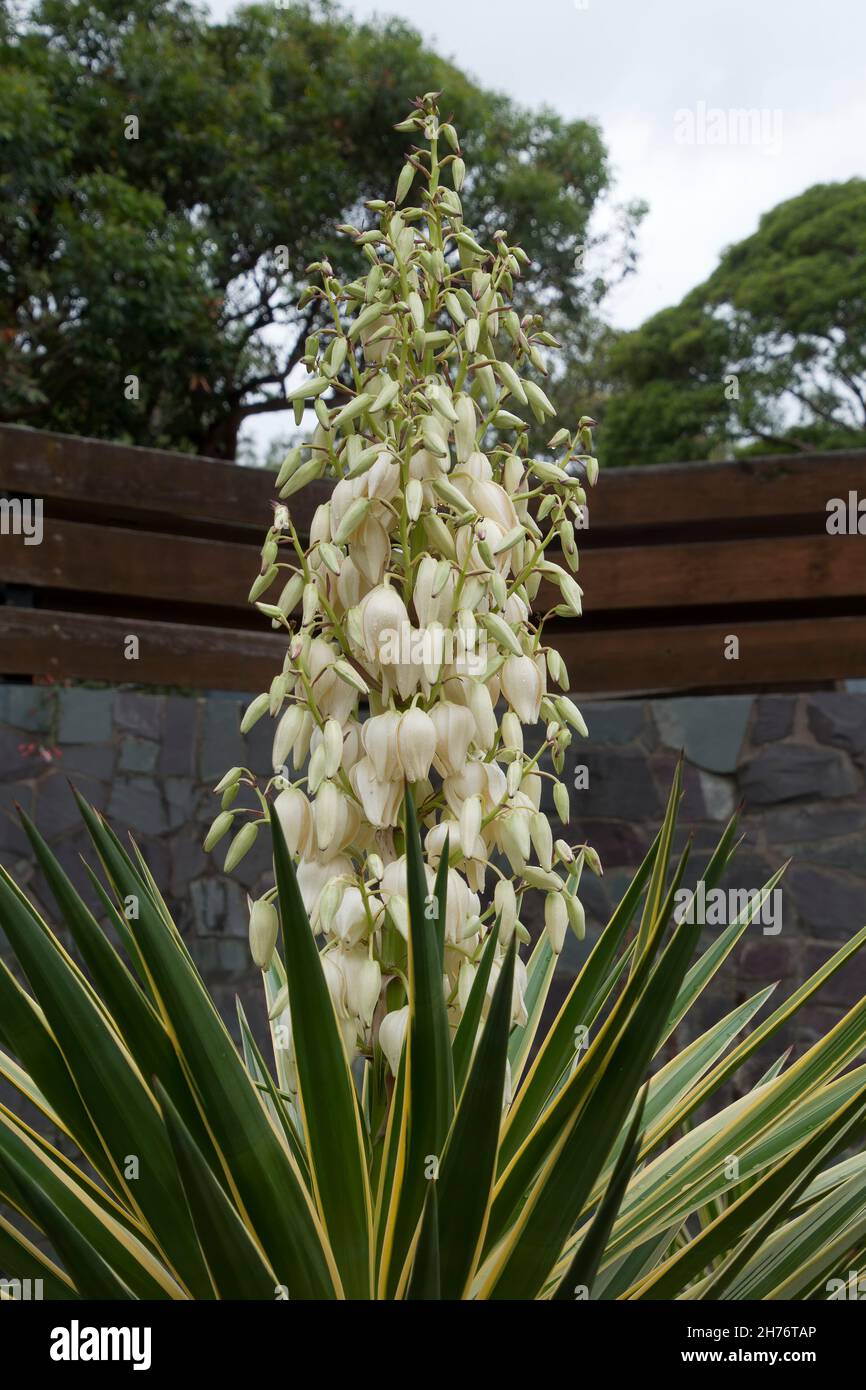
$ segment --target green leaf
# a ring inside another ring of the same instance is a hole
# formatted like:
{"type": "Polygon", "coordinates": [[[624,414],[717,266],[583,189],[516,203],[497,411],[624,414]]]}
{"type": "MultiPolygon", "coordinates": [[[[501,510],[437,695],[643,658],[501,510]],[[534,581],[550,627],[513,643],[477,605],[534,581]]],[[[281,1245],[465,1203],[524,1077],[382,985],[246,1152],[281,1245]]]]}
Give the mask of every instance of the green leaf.
{"type": "Polygon", "coordinates": [[[734,1075],[739,1069],[760,1047],[792,1018],[866,943],[866,926],[859,931],[798,988],[766,1019],[725,1058],[684,1101],[678,1113],[670,1119],[672,1128],[681,1123],[734,1075]]]}
{"type": "Polygon", "coordinates": [[[689,1215],[714,1197],[734,1190],[726,1165],[731,1154],[738,1155],[743,1184],[795,1148],[849,1100],[863,1083],[864,1067],[844,1073],[828,1086],[821,1086],[822,1077],[852,1057],[853,1048],[842,1053],[822,1048],[817,1057],[806,1054],[792,1070],[729,1106],[686,1135],[646,1167],[630,1191],[611,1241],[612,1256],[689,1215]]]}
{"type": "Polygon", "coordinates": [[[138,1297],[146,1299],[182,1298],[183,1291],[148,1245],[142,1230],[130,1229],[128,1217],[124,1220],[94,1194],[93,1188],[84,1175],[75,1173],[69,1161],[54,1155],[46,1143],[30,1132],[0,1105],[0,1163],[5,1162],[7,1175],[13,1169],[26,1171],[31,1181],[25,1188],[5,1184],[0,1176],[0,1196],[35,1224],[40,1224],[38,1215],[28,1200],[35,1184],[62,1211],[82,1236],[138,1297]]]}
{"type": "Polygon", "coordinates": [[[640,1145],[639,1140],[648,1088],[644,1087],[637,1101],[634,1115],[603,1197],[586,1234],[580,1239],[568,1269],[553,1294],[553,1298],[558,1301],[573,1300],[577,1287],[585,1289],[587,1298],[594,1298],[596,1278],[605,1253],[606,1244],[627,1186],[637,1161],[640,1145]]]}
{"type": "Polygon", "coordinates": [[[399,1204],[395,1197],[402,1179],[405,1163],[408,1111],[406,1096],[406,1076],[407,1050],[404,1044],[393,1088],[386,1126],[375,1209],[377,1294],[380,1299],[385,1297],[385,1284],[399,1204]]]}
{"type": "MultiPolygon", "coordinates": [[[[661,941],[663,918],[659,915],[640,961],[606,1018],[597,1036],[568,1079],[550,1103],[497,1182],[487,1235],[487,1250],[499,1240],[519,1209],[548,1156],[569,1128],[603,1078],[619,1043],[628,1027],[631,1014],[639,1007],[643,994],[649,986],[661,941]]],[[[656,1022],[653,1018],[653,1036],[657,1036],[656,1022]]]]}
{"type": "Polygon", "coordinates": [[[823,1160],[835,1151],[866,1113],[866,1087],[861,1087],[852,1099],[803,1144],[728,1208],[693,1240],[645,1280],[632,1294],[632,1298],[660,1300],[673,1297],[721,1256],[731,1253],[701,1292],[704,1299],[723,1297],[728,1285],[780,1221],[796,1197],[805,1187],[823,1160]],[[741,1245],[732,1250],[738,1240],[741,1245]]]}
{"type": "Polygon", "coordinates": [[[844,1263],[853,1245],[866,1235],[866,1170],[832,1189],[819,1201],[776,1230],[762,1245],[729,1285],[726,1294],[727,1299],[756,1300],[789,1300],[805,1298],[818,1280],[824,1282],[844,1263]]]}
{"type": "MultiPolygon", "coordinates": [[[[37,859],[69,931],[86,965],[101,1000],[113,1019],[123,1020],[123,1037],[143,1077],[158,1077],[194,1134],[196,1141],[212,1161],[215,1157],[209,1135],[191,1093],[179,1059],[156,1011],[120,958],[64,872],[55,856],[28,817],[22,813],[21,819],[37,859]]],[[[119,918],[124,914],[115,912],[113,918],[116,927],[120,928],[119,918]]]]}
{"type": "Polygon", "coordinates": [[[772,983],[734,1009],[678,1053],[656,1073],[651,1082],[645,1114],[645,1154],[656,1146],[656,1140],[648,1138],[652,1126],[664,1124],[667,1113],[677,1107],[681,1099],[697,1084],[701,1077],[762,1008],[777,987],[772,983]]]}
{"type": "MultiPolygon", "coordinates": [[[[68,1157],[48,1141],[45,1136],[30,1127],[0,1104],[0,1124],[6,1122],[17,1137],[32,1148],[45,1164],[57,1171],[82,1199],[90,1205],[94,1205],[112,1224],[117,1223],[153,1251],[155,1247],[145,1234],[136,1215],[103,1185],[90,1178],[84,1168],[77,1153],[75,1160],[68,1157]]],[[[110,1263],[117,1263],[111,1258],[110,1263]]]]}
{"type": "Polygon", "coordinates": [[[245,1071],[243,1063],[179,936],[168,927],[133,866],[91,808],[79,798],[82,814],[117,892],[136,894],[140,899],[135,937],[165,1023],[183,1060],[227,1177],[281,1284],[288,1286],[299,1300],[332,1298],[340,1292],[339,1279],[328,1242],[301,1174],[245,1071]]]}
{"type": "MultiPolygon", "coordinates": [[[[731,1012],[672,1059],[654,1075],[649,1084],[644,1113],[643,1135],[641,1149],[641,1159],[646,1158],[658,1144],[650,1135],[654,1122],[663,1127],[665,1113],[677,1106],[681,1098],[696,1084],[700,1077],[761,1008],[775,987],[771,985],[731,1012]]],[[[626,1139],[624,1134],[616,1141],[602,1175],[605,1180],[626,1139]]],[[[591,1202],[600,1197],[600,1187],[592,1195],[591,1202]]]]}
{"type": "Polygon", "coordinates": [[[78,1295],[71,1281],[55,1263],[40,1252],[24,1234],[13,1227],[0,1212],[0,1267],[6,1280],[41,1280],[43,1297],[49,1300],[76,1300],[78,1295]]]}
{"type": "Polygon", "coordinates": [[[658,850],[658,838],[635,873],[629,888],[616,909],[565,1000],[516,1096],[508,1117],[503,1135],[499,1166],[501,1173],[529,1134],[553,1089],[574,1056],[576,1028],[587,1024],[591,1009],[603,982],[609,974],[617,951],[631,923],[642,891],[652,870],[658,850]]]}
{"type": "Polygon", "coordinates": [[[336,1014],[278,817],[271,817],[271,827],[283,946],[299,1086],[299,1099],[307,1141],[307,1153],[316,1199],[347,1297],[371,1298],[370,1241],[372,1214],[366,1160],[357,1099],[336,1014]]]}
{"type": "Polygon", "coordinates": [[[438,1233],[439,1210],[436,1179],[431,1179],[429,1185],[424,1206],[419,1237],[414,1257],[412,1271],[406,1295],[407,1300],[418,1301],[433,1301],[441,1299],[439,1231],[438,1233]]]}
{"type": "Polygon", "coordinates": [[[51,1241],[61,1258],[81,1298],[93,1300],[130,1300],[135,1296],[102,1258],[61,1208],[52,1201],[40,1183],[34,1182],[29,1172],[21,1166],[7,1152],[0,1161],[0,1181],[10,1182],[22,1191],[39,1224],[51,1241]]]}
{"type": "Polygon", "coordinates": [[[498,1141],[502,1117],[517,940],[514,935],[502,963],[490,1007],[441,1164],[439,1181],[440,1195],[439,1238],[442,1296],[447,1299],[461,1299],[474,1270],[483,1240],[495,1172],[498,1141]]]}
{"type": "Polygon", "coordinates": [[[450,835],[446,834],[445,842],[440,857],[434,882],[434,898],[436,906],[436,923],[441,965],[444,973],[446,920],[447,916],[447,898],[448,876],[450,860],[450,835]]]}
{"type": "Polygon", "coordinates": [[[41,1007],[115,1172],[114,1187],[122,1189],[132,1210],[139,1212],[192,1294],[207,1297],[209,1285],[163,1126],[154,1100],[133,1060],[120,1041],[121,1028],[113,1029],[53,935],[36,923],[0,873],[0,921],[41,1007]],[[130,1160],[137,1159],[136,1176],[126,1177],[130,1160]]]}
{"type": "Polygon", "coordinates": [[[428,894],[414,803],[408,790],[405,797],[407,887],[409,907],[409,1017],[406,1049],[406,1104],[408,1108],[408,1126],[405,1163],[397,1197],[398,1205],[387,1266],[386,1286],[391,1297],[397,1291],[407,1254],[421,1215],[426,1195],[425,1169],[431,1157],[440,1159],[454,1110],[454,1079],[448,1021],[442,981],[442,965],[438,927],[426,914],[428,894]]]}
{"type": "Polygon", "coordinates": [[[196,1144],[164,1088],[157,1083],[157,1092],[193,1221],[217,1299],[273,1301],[277,1282],[258,1244],[247,1229],[196,1144]]]}
{"type": "MultiPolygon", "coordinates": [[[[573,1113],[485,1278],[485,1292],[496,1299],[535,1297],[556,1260],[589,1195],[631,1107],[656,1046],[658,1035],[694,952],[700,928],[681,923],[644,987],[641,983],[648,963],[652,960],[660,934],[655,926],[648,936],[646,947],[629,984],[640,988],[640,996],[618,1036],[608,1062],[583,1108],[573,1113]]],[[[592,1057],[592,1048],[582,1064],[586,1068],[592,1057]]]]}
{"type": "Polygon", "coordinates": [[[635,951],[632,962],[632,971],[636,968],[642,954],[650,940],[655,922],[660,912],[676,823],[678,806],[682,793],[682,778],[683,756],[679,756],[658,841],[658,852],[654,860],[650,882],[638,931],[635,951]]]}
{"type": "Polygon", "coordinates": [[[500,920],[498,915],[483,948],[467,1002],[456,1031],[452,1050],[456,1093],[458,1098],[462,1092],[469,1070],[485,999],[499,934],[500,920]]]}
{"type": "MultiPolygon", "coordinates": [[[[746,909],[715,938],[710,946],[699,958],[687,975],[674,1006],[660,1042],[660,1047],[667,1040],[726,959],[735,945],[774,889],[785,871],[785,866],[775,873],[746,909]]],[[[707,877],[703,877],[709,891],[712,885],[707,877]]]]}
{"type": "Polygon", "coordinates": [[[528,964],[524,1003],[527,1015],[527,1022],[514,1027],[509,1039],[508,1054],[513,1091],[517,1090],[525,1067],[540,1026],[558,958],[553,951],[546,932],[539,937],[528,964]]]}
{"type": "Polygon", "coordinates": [[[605,1265],[597,1276],[595,1297],[600,1300],[614,1300],[619,1298],[628,1288],[637,1283],[646,1272],[657,1266],[664,1257],[679,1234],[680,1227],[674,1226],[657,1236],[632,1249],[625,1255],[613,1261],[609,1260],[609,1249],[605,1253],[605,1265]]]}
{"type": "Polygon", "coordinates": [[[88,1113],[76,1088],[73,1074],[46,1023],[42,1010],[13,976],[4,962],[0,959],[0,1017],[3,1021],[4,1038],[51,1109],[58,1117],[62,1127],[110,1186],[115,1185],[115,1174],[88,1113]]]}
{"type": "Polygon", "coordinates": [[[241,1002],[238,998],[236,1002],[241,1039],[241,1044],[248,1073],[253,1081],[266,1095],[270,1113],[280,1124],[288,1146],[309,1189],[311,1184],[307,1158],[301,1143],[286,1097],[277,1090],[260,1050],[252,1034],[241,1002]]]}

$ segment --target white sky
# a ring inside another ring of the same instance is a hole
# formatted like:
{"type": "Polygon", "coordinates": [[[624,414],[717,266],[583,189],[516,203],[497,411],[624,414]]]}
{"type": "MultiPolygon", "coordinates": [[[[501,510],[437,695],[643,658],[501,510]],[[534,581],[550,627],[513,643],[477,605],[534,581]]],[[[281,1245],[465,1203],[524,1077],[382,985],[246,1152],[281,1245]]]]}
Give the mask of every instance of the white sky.
{"type": "MultiPolygon", "coordinates": [[[[866,4],[859,0],[620,0],[344,0],[344,8],[360,20],[393,13],[407,19],[442,53],[487,87],[501,90],[527,106],[550,105],[567,118],[592,117],[600,124],[615,174],[614,199],[644,198],[651,207],[640,232],[638,270],[605,305],[608,317],[620,327],[635,327],[656,310],[674,302],[712,271],[723,248],[753,231],[762,212],[818,182],[832,182],[866,174],[866,4]],[[747,108],[760,112],[764,134],[744,142],[726,113],[747,108]],[[694,112],[696,141],[688,144],[677,138],[677,112],[694,112]],[[724,112],[728,143],[709,143],[714,110],[724,112]]],[[[228,0],[211,0],[210,10],[220,18],[236,6],[228,0]]]]}

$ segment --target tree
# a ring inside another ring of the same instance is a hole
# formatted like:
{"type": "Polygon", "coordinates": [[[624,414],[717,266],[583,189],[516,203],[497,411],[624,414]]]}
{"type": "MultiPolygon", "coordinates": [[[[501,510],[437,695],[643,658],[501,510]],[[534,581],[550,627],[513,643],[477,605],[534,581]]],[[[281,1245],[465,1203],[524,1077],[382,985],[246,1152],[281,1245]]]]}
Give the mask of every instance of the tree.
{"type": "Polygon", "coordinates": [[[577,255],[593,209],[610,185],[603,137],[590,121],[567,122],[548,110],[528,111],[475,85],[400,21],[358,26],[332,4],[252,5],[215,25],[184,0],[60,0],[36,0],[16,26],[10,1],[3,0],[0,21],[0,141],[4,146],[0,227],[0,418],[40,427],[234,457],[242,423],[257,414],[285,409],[286,384],[321,313],[318,303],[297,311],[298,287],[311,247],[340,273],[358,265],[358,252],[333,226],[365,217],[363,200],[379,192],[400,158],[402,137],[392,130],[413,95],[441,87],[444,106],[470,135],[465,154],[474,176],[465,191],[466,215],[486,237],[503,225],[546,272],[529,271],[520,290],[522,306],[543,302],[577,323],[586,279],[577,255]]]}
{"type": "Polygon", "coordinates": [[[755,234],[727,250],[711,277],[676,305],[652,317],[638,331],[624,335],[611,350],[609,370],[616,389],[606,412],[601,446],[606,463],[623,464],[731,456],[735,451],[804,451],[866,445],[866,180],[855,179],[839,184],[816,185],[764,215],[755,234]]]}

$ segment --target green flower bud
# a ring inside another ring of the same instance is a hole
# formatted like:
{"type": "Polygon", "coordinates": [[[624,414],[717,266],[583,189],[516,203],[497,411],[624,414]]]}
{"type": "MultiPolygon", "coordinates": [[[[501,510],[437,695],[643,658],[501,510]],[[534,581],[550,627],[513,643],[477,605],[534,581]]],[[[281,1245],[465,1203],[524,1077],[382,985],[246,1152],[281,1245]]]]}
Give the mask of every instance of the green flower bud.
{"type": "Polygon", "coordinates": [[[249,592],[248,600],[251,604],[256,601],[262,593],[264,593],[278,575],[279,571],[277,565],[271,565],[266,571],[258,576],[253,583],[249,592]]]}
{"type": "Polygon", "coordinates": [[[204,849],[209,853],[231,828],[235,816],[224,809],[217,815],[210,828],[204,841],[204,849]]]}
{"type": "Polygon", "coordinates": [[[416,169],[412,163],[407,161],[402,170],[398,181],[395,200],[398,205],[404,202],[410,190],[415,177],[416,169]]]}
{"type": "Polygon", "coordinates": [[[248,820],[231,842],[225,859],[224,868],[224,873],[230,873],[253,846],[258,834],[258,823],[248,820]]]}
{"type": "Polygon", "coordinates": [[[252,904],[249,922],[249,943],[254,963],[264,971],[269,967],[276,947],[279,930],[279,917],[273,903],[263,898],[252,904]]]}
{"type": "Polygon", "coordinates": [[[266,692],[257,696],[248,706],[241,721],[240,728],[241,733],[247,733],[263,715],[269,707],[269,696],[266,692]]]}

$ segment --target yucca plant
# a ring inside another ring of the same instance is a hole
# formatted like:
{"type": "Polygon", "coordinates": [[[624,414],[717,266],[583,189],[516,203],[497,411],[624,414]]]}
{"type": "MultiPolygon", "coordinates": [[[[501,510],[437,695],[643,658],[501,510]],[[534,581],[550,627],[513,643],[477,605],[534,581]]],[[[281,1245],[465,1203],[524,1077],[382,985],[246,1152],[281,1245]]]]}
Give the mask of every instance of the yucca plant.
{"type": "MultiPolygon", "coordinates": [[[[128,854],[93,807],[78,801],[109,886],[91,875],[106,915],[100,926],[29,819],[22,822],[83,966],[79,966],[5,871],[0,872],[0,920],[27,985],[0,968],[0,1073],[61,1137],[55,1144],[6,1106],[0,1106],[0,1196],[13,1213],[0,1216],[0,1268],[7,1279],[41,1278],[46,1297],[58,1299],[503,1299],[802,1299],[827,1297],[828,1281],[851,1268],[866,1250],[866,1153],[838,1156],[860,1137],[866,1105],[866,1066],[851,1066],[866,1043],[866,999],[792,1065],[775,1056],[746,1096],[719,1106],[719,1091],[865,942],[862,930],[784,1003],[755,1023],[774,987],[764,988],[667,1061],[663,1046],[746,930],[756,902],[697,955],[700,928],[672,911],[687,859],[670,862],[680,784],[677,774],[662,829],[545,1035],[538,1032],[554,957],[543,934],[528,961],[527,1022],[511,1026],[515,938],[490,989],[497,931],[494,925],[456,1034],[449,1031],[442,977],[448,850],[442,856],[431,912],[413,800],[404,803],[410,921],[406,978],[409,1020],[394,1079],[377,1045],[372,1058],[350,1060],[278,818],[271,824],[282,948],[265,976],[272,1007],[273,1064],[267,1063],[241,1011],[239,1049],[216,1010],[140,853],[128,854]],[[283,988],[291,1009],[297,1089],[285,1087],[286,1049],[279,1022],[283,988]]],[[[721,879],[736,845],[732,821],[702,875],[708,888],[721,879]]]]}

